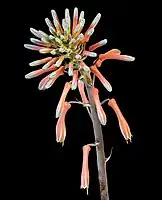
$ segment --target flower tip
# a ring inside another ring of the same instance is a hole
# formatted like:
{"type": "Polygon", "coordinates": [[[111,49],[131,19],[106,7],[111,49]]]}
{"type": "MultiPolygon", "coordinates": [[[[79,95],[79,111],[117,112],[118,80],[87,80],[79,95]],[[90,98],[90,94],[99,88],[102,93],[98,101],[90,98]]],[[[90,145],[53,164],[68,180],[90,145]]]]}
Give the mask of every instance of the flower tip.
{"type": "Polygon", "coordinates": [[[30,31],[33,32],[31,31],[36,30],[34,28],[30,27],[30,31]]]}
{"type": "Polygon", "coordinates": [[[29,46],[28,44],[24,44],[24,48],[27,48],[28,50],[29,46]]]}
{"type": "Polygon", "coordinates": [[[105,81],[105,83],[103,83],[104,87],[110,92],[112,92],[112,87],[108,81],[105,81]]]}
{"type": "Polygon", "coordinates": [[[108,91],[111,92],[112,92],[112,86],[109,86],[108,91]]]}
{"type": "Polygon", "coordinates": [[[131,62],[135,60],[135,57],[131,56],[125,56],[124,60],[126,61],[130,61],[131,62]]]}
{"type": "Polygon", "coordinates": [[[131,61],[134,61],[135,60],[135,56],[134,58],[133,56],[131,61]]]}
{"type": "Polygon", "coordinates": [[[38,91],[39,89],[40,91],[45,89],[43,87],[39,85],[38,87],[38,91]]]}
{"type": "Polygon", "coordinates": [[[108,40],[106,39],[101,40],[99,43],[101,44],[99,45],[103,45],[107,44],[108,40]]]}
{"type": "Polygon", "coordinates": [[[26,74],[25,77],[25,79],[30,79],[30,78],[29,74],[26,74]]]}
{"type": "Polygon", "coordinates": [[[127,145],[128,144],[132,143],[132,139],[130,138],[129,137],[126,141],[127,145]]]}
{"type": "Polygon", "coordinates": [[[87,194],[88,196],[88,187],[86,188],[87,194]]]}
{"type": "Polygon", "coordinates": [[[58,111],[56,111],[55,119],[56,118],[58,118],[60,116],[58,111]]]}
{"type": "Polygon", "coordinates": [[[98,13],[96,17],[99,21],[101,17],[101,13],[98,13]]]}

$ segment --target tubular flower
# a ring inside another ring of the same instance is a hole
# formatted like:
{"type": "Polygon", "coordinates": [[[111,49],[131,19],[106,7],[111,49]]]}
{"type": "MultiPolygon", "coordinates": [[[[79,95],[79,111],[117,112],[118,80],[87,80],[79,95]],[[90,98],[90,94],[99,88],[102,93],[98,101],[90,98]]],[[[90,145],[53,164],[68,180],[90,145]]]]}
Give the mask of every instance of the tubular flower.
{"type": "Polygon", "coordinates": [[[66,129],[65,122],[65,118],[67,111],[71,108],[71,104],[67,102],[65,102],[60,116],[57,122],[56,127],[56,141],[62,143],[62,145],[64,145],[64,141],[66,136],[66,129]]]}
{"type": "Polygon", "coordinates": [[[99,120],[102,125],[106,125],[107,121],[106,115],[102,107],[100,101],[99,96],[98,92],[99,93],[98,89],[94,87],[91,88],[91,93],[93,97],[96,107],[99,120]]]}
{"type": "Polygon", "coordinates": [[[96,67],[97,66],[91,66],[91,70],[98,78],[106,89],[110,92],[112,91],[112,86],[110,84],[99,71],[96,67]]]}
{"type": "Polygon", "coordinates": [[[68,82],[66,82],[64,88],[62,92],[62,94],[59,101],[56,111],[56,118],[58,118],[60,116],[62,109],[63,108],[66,97],[71,87],[71,84],[68,82]]]}
{"type": "Polygon", "coordinates": [[[81,96],[83,104],[88,104],[89,102],[86,96],[84,89],[84,82],[81,80],[78,81],[78,86],[79,92],[81,96]]]}
{"type": "Polygon", "coordinates": [[[87,189],[87,194],[88,196],[89,181],[89,174],[88,159],[89,153],[91,149],[89,144],[85,145],[84,145],[82,149],[83,151],[83,160],[82,165],[81,180],[81,184],[80,188],[83,189],[87,189]]]}
{"type": "Polygon", "coordinates": [[[62,66],[60,68],[55,71],[51,73],[43,79],[41,81],[39,84],[38,88],[40,89],[38,90],[44,90],[50,88],[58,77],[64,72],[64,68],[66,67],[62,66]]]}
{"type": "Polygon", "coordinates": [[[121,132],[127,143],[128,143],[129,140],[131,143],[131,137],[132,137],[129,126],[123,115],[120,110],[117,104],[115,99],[111,99],[108,101],[108,105],[114,110],[116,114],[118,119],[119,125],[121,132]]]}
{"type": "Polygon", "coordinates": [[[113,59],[125,61],[134,61],[135,59],[134,57],[126,55],[119,55],[121,54],[120,50],[116,49],[112,49],[111,51],[110,49],[107,53],[103,54],[101,54],[100,53],[99,58],[95,64],[97,67],[100,67],[103,61],[107,59],[113,59]]]}
{"type": "Polygon", "coordinates": [[[72,83],[71,88],[73,90],[75,90],[77,88],[78,74],[78,70],[74,70],[73,75],[72,83]]]}

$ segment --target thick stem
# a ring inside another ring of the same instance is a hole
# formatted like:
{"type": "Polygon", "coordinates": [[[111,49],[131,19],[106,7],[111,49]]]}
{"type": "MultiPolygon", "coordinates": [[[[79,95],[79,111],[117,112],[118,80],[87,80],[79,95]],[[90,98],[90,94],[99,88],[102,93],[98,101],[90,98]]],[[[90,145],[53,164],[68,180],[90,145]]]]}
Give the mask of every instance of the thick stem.
{"type": "Polygon", "coordinates": [[[100,189],[101,200],[109,200],[108,185],[107,179],[106,166],[105,158],[104,145],[102,131],[101,125],[98,118],[94,101],[92,96],[91,95],[90,91],[90,87],[87,86],[87,91],[89,99],[89,100],[91,107],[90,106],[91,112],[92,120],[94,132],[95,140],[96,142],[100,142],[99,143],[96,147],[97,160],[98,174],[100,189]]]}

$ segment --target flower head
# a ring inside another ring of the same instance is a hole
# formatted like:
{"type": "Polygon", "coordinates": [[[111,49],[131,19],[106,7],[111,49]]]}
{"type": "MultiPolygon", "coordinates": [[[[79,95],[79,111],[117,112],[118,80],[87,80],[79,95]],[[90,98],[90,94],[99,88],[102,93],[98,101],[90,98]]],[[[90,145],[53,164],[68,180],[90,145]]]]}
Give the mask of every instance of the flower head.
{"type": "Polygon", "coordinates": [[[46,17],[45,21],[48,27],[50,34],[44,32],[33,28],[30,28],[31,33],[37,38],[30,38],[33,45],[29,44],[24,44],[25,48],[32,50],[38,51],[42,54],[51,54],[46,58],[45,58],[31,62],[29,65],[33,67],[44,64],[40,70],[35,70],[24,76],[28,79],[41,75],[48,72],[53,71],[52,75],[47,76],[43,79],[39,85],[39,90],[44,90],[50,88],[58,77],[65,72],[70,76],[72,76],[72,85],[71,89],[73,90],[77,88],[77,83],[79,79],[82,79],[87,85],[92,86],[93,84],[91,76],[91,72],[95,74],[101,81],[108,91],[112,90],[111,86],[100,73],[95,67],[100,67],[103,61],[107,59],[115,59],[127,61],[133,61],[134,57],[129,56],[125,55],[120,55],[120,51],[116,49],[113,49],[104,54],[100,54],[94,62],[92,67],[86,66],[85,59],[88,57],[97,57],[97,53],[93,52],[96,49],[106,44],[107,43],[107,39],[102,40],[94,44],[87,48],[87,44],[95,29],[101,17],[101,13],[98,13],[86,31],[82,33],[83,28],[85,24],[84,11],[81,11],[80,16],[78,12],[78,8],[74,8],[73,19],[70,18],[69,9],[65,9],[65,18],[60,22],[55,10],[51,10],[53,22],[52,22],[46,17]]]}
{"type": "Polygon", "coordinates": [[[111,99],[108,101],[108,105],[111,107],[112,107],[116,114],[118,119],[119,125],[121,132],[127,143],[128,143],[128,141],[132,142],[131,141],[132,134],[131,134],[129,126],[123,115],[120,110],[117,104],[115,99],[111,99]]]}

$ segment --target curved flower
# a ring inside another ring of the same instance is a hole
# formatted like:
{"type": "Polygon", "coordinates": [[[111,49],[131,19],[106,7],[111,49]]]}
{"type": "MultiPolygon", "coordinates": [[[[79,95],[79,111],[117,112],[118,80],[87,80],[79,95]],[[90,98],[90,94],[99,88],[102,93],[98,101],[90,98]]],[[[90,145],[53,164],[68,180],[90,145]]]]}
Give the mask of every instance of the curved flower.
{"type": "Polygon", "coordinates": [[[65,102],[60,116],[57,122],[56,127],[56,141],[62,143],[62,145],[64,145],[64,141],[66,136],[66,129],[65,122],[65,118],[67,111],[71,108],[71,104],[67,102],[65,102]]]}
{"type": "Polygon", "coordinates": [[[92,87],[91,90],[91,94],[93,97],[96,107],[99,120],[102,125],[106,125],[107,121],[106,115],[102,107],[100,101],[99,96],[98,92],[99,93],[98,89],[94,87],[92,87]]]}
{"type": "Polygon", "coordinates": [[[123,115],[120,110],[117,104],[115,99],[111,99],[108,101],[108,105],[111,107],[112,107],[116,114],[118,119],[119,125],[121,132],[127,143],[128,143],[129,140],[131,142],[132,135],[131,134],[129,126],[123,115]]]}
{"type": "Polygon", "coordinates": [[[82,165],[81,180],[81,184],[80,188],[83,189],[87,189],[87,194],[88,196],[89,181],[89,174],[88,159],[89,153],[91,149],[89,144],[85,145],[84,145],[82,149],[83,151],[83,160],[82,165]]]}
{"type": "Polygon", "coordinates": [[[113,50],[109,50],[107,53],[103,54],[101,54],[100,53],[99,58],[95,64],[97,67],[100,67],[103,61],[109,59],[113,59],[125,61],[134,61],[135,59],[134,57],[126,55],[119,55],[121,54],[120,50],[116,49],[111,49],[113,50]]]}

